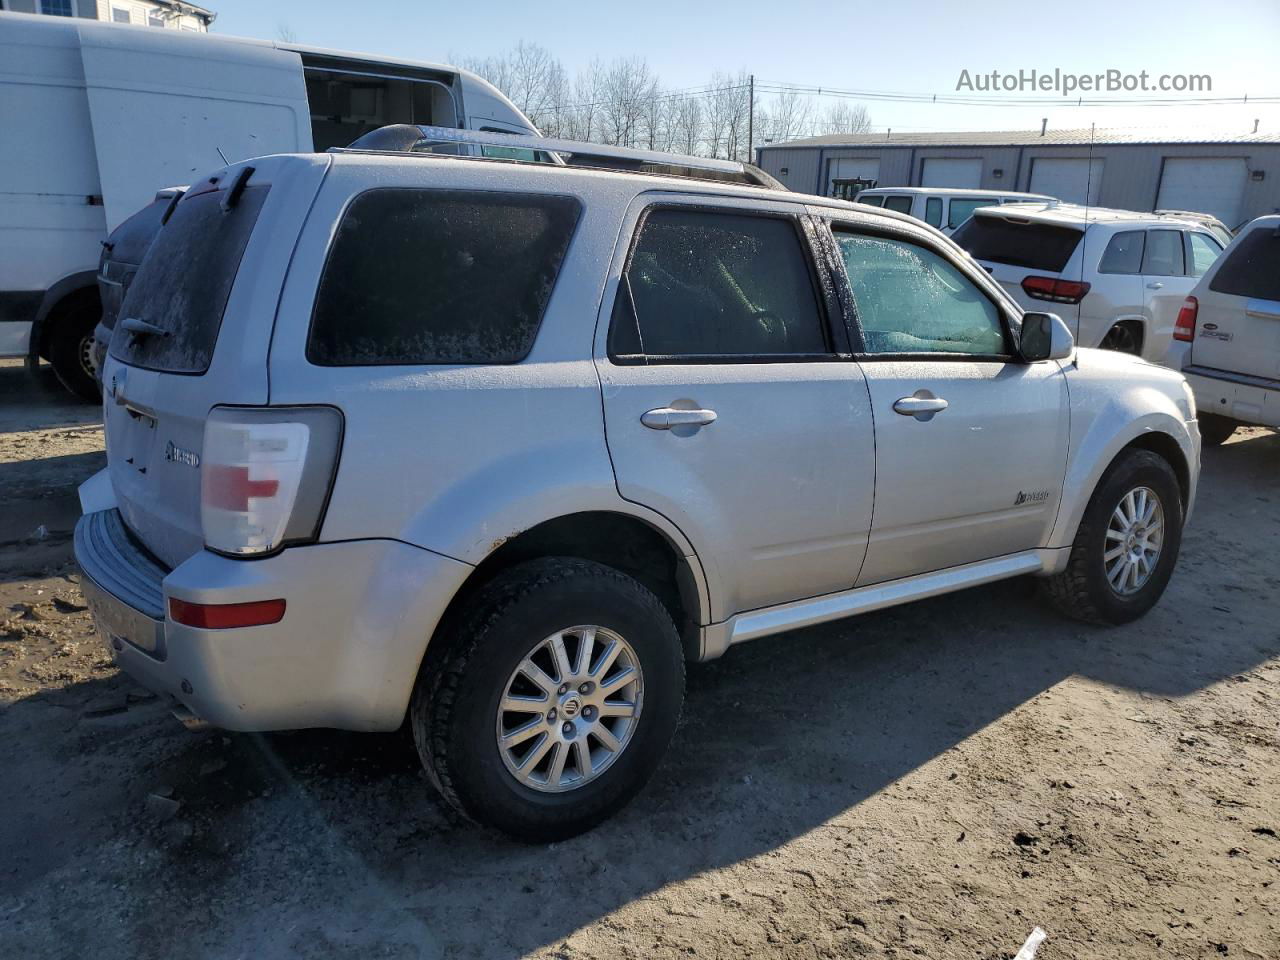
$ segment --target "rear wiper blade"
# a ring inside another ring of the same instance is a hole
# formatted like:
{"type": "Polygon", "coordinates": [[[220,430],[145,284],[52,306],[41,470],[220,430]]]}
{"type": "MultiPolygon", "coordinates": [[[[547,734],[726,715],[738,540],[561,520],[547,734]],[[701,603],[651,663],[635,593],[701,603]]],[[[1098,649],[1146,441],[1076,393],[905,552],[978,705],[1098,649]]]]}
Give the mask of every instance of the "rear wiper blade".
{"type": "Polygon", "coordinates": [[[166,337],[170,336],[170,331],[136,317],[127,317],[120,322],[124,330],[136,337],[149,336],[166,337]]]}

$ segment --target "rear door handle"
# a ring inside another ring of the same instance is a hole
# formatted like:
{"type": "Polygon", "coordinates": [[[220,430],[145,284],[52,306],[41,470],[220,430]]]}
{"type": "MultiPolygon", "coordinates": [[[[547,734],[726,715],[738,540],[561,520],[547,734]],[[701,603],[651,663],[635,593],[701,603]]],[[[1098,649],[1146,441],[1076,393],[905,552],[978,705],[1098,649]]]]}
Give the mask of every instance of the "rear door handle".
{"type": "Polygon", "coordinates": [[[1164,284],[1160,282],[1151,282],[1146,284],[1147,288],[1153,290],[1158,290],[1163,288],[1164,284]]]}
{"type": "Polygon", "coordinates": [[[896,413],[906,416],[914,416],[918,420],[927,422],[936,414],[946,410],[949,405],[945,399],[937,397],[908,396],[901,398],[894,403],[893,408],[896,413]]]}
{"type": "Polygon", "coordinates": [[[655,408],[642,414],[641,423],[648,428],[658,430],[668,430],[674,427],[687,426],[699,427],[711,424],[718,418],[716,412],[708,409],[655,408]]]}

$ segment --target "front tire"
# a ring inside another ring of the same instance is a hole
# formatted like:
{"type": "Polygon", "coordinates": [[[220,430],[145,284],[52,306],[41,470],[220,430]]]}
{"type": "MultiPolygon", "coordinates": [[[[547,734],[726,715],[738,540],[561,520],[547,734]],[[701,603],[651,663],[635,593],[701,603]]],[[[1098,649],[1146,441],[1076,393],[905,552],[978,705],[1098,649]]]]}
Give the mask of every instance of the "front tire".
{"type": "Polygon", "coordinates": [[[1209,446],[1219,446],[1226,443],[1234,433],[1240,422],[1218,415],[1201,413],[1198,418],[1198,423],[1202,444],[1209,446]]]}
{"type": "Polygon", "coordinates": [[[462,613],[432,641],[447,644],[442,655],[428,657],[412,700],[410,722],[421,760],[443,796],[463,816],[526,842],[550,842],[585,832],[623,807],[647,782],[664,755],[676,727],[684,697],[684,653],[670,613],[646,587],[615,569],[576,558],[543,558],[506,570],[477,594],[462,613]]]}
{"type": "Polygon", "coordinates": [[[1167,460],[1147,450],[1132,450],[1121,455],[1104,476],[1089,503],[1073,543],[1066,571],[1044,579],[1044,590],[1052,604],[1064,615],[1087,622],[1116,625],[1130,622],[1144,615],[1162,597],[1180,550],[1183,508],[1178,480],[1167,460]]]}

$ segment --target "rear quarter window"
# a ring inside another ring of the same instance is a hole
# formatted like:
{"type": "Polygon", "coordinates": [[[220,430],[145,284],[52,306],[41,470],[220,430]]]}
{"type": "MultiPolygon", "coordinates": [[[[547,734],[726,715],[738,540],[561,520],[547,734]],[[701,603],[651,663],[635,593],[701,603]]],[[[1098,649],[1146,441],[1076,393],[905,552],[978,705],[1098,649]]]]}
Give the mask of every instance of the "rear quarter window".
{"type": "Polygon", "coordinates": [[[117,323],[111,344],[111,353],[124,363],[164,372],[201,375],[208,369],[221,325],[223,313],[249,239],[265,201],[269,186],[247,186],[231,210],[222,210],[223,189],[184,197],[159,233],[128,288],[118,317],[135,318],[162,329],[163,334],[133,335],[117,323]]]}
{"type": "Polygon", "coordinates": [[[1268,228],[1255,229],[1238,239],[1233,249],[1226,252],[1210,285],[1210,291],[1243,297],[1280,301],[1280,229],[1268,228]]]}
{"type": "Polygon", "coordinates": [[[1001,217],[973,216],[959,227],[951,239],[977,259],[1040,270],[1058,272],[1064,268],[1079,244],[1083,232],[1074,229],[1041,222],[1012,222],[1001,217]]]}
{"type": "Polygon", "coordinates": [[[319,286],[306,353],[313,364],[332,366],[404,364],[487,364],[520,362],[530,352],[579,216],[580,202],[570,197],[491,192],[382,188],[362,193],[349,205],[337,229],[319,286]]]}

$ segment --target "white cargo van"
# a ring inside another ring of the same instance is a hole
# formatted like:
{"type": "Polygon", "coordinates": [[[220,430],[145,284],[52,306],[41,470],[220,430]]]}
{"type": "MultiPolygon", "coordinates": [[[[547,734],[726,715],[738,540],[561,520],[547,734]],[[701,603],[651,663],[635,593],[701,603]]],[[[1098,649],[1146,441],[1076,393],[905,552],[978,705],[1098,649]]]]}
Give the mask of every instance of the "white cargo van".
{"type": "Polygon", "coordinates": [[[324,150],[348,144],[367,132],[392,123],[415,123],[514,133],[537,133],[520,111],[490,83],[457,68],[272,42],[33,15],[0,13],[0,116],[4,117],[4,147],[0,156],[0,356],[50,360],[64,384],[87,397],[95,393],[88,348],[101,309],[95,279],[102,240],[123,220],[153,200],[159,188],[187,184],[204,172],[248,157],[324,150]]]}

